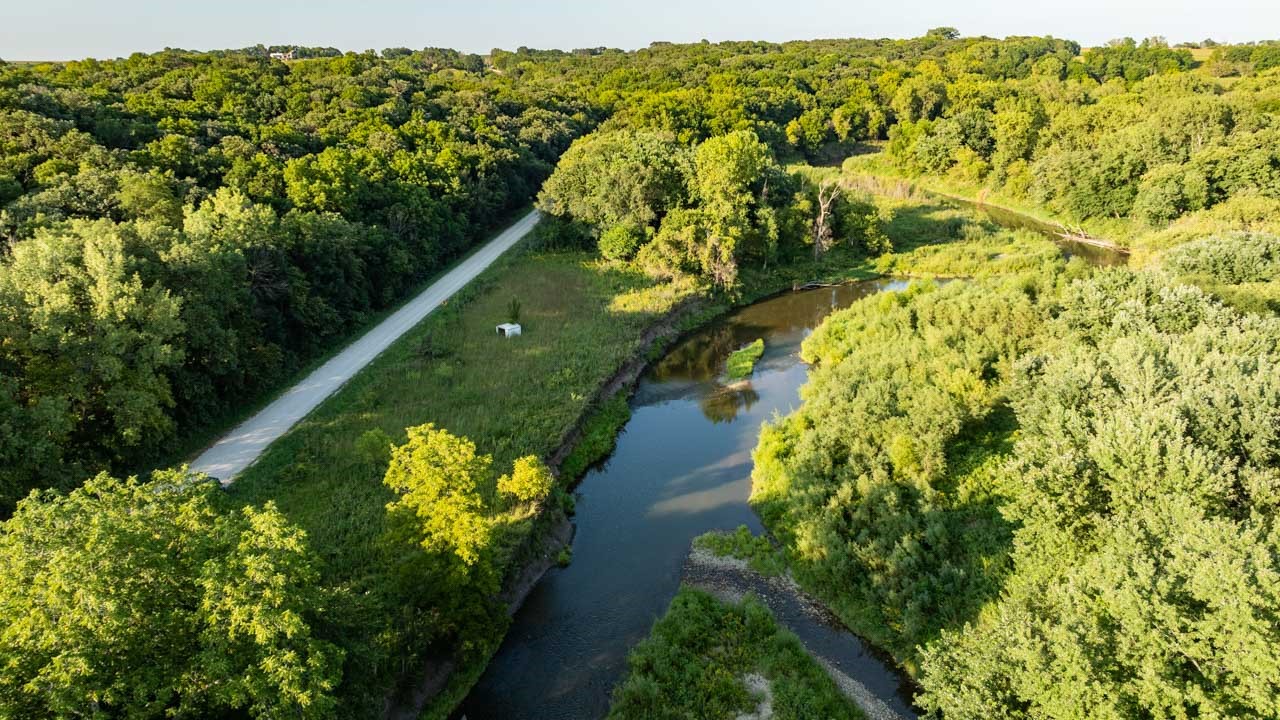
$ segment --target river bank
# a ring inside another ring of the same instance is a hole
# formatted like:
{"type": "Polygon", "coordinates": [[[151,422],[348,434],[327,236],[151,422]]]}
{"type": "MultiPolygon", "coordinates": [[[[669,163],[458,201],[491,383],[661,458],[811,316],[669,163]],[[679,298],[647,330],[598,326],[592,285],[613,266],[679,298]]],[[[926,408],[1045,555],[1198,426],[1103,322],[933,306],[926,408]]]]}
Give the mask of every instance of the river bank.
{"type": "MultiPolygon", "coordinates": [[[[571,491],[578,478],[562,476],[561,471],[565,461],[581,442],[587,425],[594,413],[616,395],[629,393],[654,353],[661,352],[708,303],[708,298],[697,296],[687,299],[653,323],[642,333],[639,347],[615,372],[599,385],[586,408],[544,460],[556,475],[564,490],[571,491]]],[[[572,545],[574,529],[571,519],[561,506],[548,502],[537,520],[538,530],[530,533],[516,555],[519,559],[507,571],[498,597],[512,617],[519,611],[531,591],[572,545]]],[[[452,694],[466,693],[488,662],[464,664],[454,657],[441,655],[427,661],[408,691],[389,696],[383,717],[387,720],[410,720],[448,716],[456,703],[441,697],[453,682],[458,682],[457,673],[464,675],[452,694]]]]}
{"type": "Polygon", "coordinates": [[[879,290],[906,286],[898,281],[875,280],[773,296],[716,318],[685,336],[644,372],[631,399],[632,415],[608,461],[588,472],[578,488],[574,561],[566,568],[551,569],[530,595],[497,655],[459,711],[471,720],[490,718],[575,718],[603,716],[613,687],[623,670],[627,651],[645,635],[677,590],[691,539],[711,528],[761,527],[746,501],[749,491],[750,455],[759,425],[776,411],[787,410],[807,372],[796,355],[801,339],[829,312],[879,290]],[[762,336],[766,349],[749,384],[729,390],[721,383],[723,361],[731,350],[762,336]]]}
{"type": "Polygon", "coordinates": [[[714,553],[696,542],[688,554],[682,569],[682,584],[706,591],[726,602],[737,603],[750,594],[769,608],[778,623],[799,638],[805,649],[824,669],[844,694],[860,708],[869,720],[913,720],[919,716],[910,703],[911,688],[905,678],[894,674],[891,661],[878,655],[870,646],[849,631],[829,609],[803,591],[788,573],[766,575],[750,567],[746,560],[714,553]]]}
{"type": "Polygon", "coordinates": [[[1128,218],[1093,219],[1083,223],[1073,222],[1048,211],[1044,208],[998,192],[984,185],[962,182],[949,178],[909,175],[886,161],[878,148],[872,152],[847,157],[838,171],[851,178],[864,177],[881,184],[882,192],[891,195],[898,184],[932,195],[947,198],[975,206],[993,208],[1000,212],[1008,213],[1052,229],[1065,240],[1094,245],[1118,252],[1128,252],[1149,229],[1128,218]]]}
{"type": "Polygon", "coordinates": [[[1131,248],[1119,242],[1088,233],[1081,227],[1072,228],[1062,221],[1055,218],[1038,215],[1031,211],[988,200],[989,193],[985,188],[970,194],[964,194],[953,188],[930,182],[923,178],[908,178],[891,174],[881,174],[865,168],[848,171],[853,175],[855,187],[871,193],[888,197],[912,197],[919,194],[941,198],[975,210],[989,217],[997,224],[1006,228],[1025,228],[1054,238],[1064,243],[1086,245],[1125,255],[1131,254],[1131,248]]]}
{"type": "MultiPolygon", "coordinates": [[[[574,562],[567,568],[550,570],[530,594],[497,653],[458,712],[469,718],[584,717],[604,715],[628,649],[643,638],[678,586],[691,539],[710,529],[729,529],[743,524],[756,531],[764,529],[746,502],[750,487],[750,456],[760,424],[777,412],[787,412],[807,374],[796,356],[800,340],[831,311],[881,289],[906,287],[904,282],[829,284],[841,276],[871,275],[869,261],[858,261],[838,270],[789,269],[748,286],[770,299],[749,304],[751,297],[728,298],[688,316],[688,331],[661,360],[632,358],[625,381],[611,384],[620,394],[640,377],[631,401],[631,416],[612,455],[584,476],[578,492],[574,562]],[[758,375],[742,387],[729,388],[721,382],[724,360],[731,351],[764,336],[766,349],[758,375]],[[818,288],[808,292],[787,292],[801,286],[818,288]]],[[[921,235],[897,239],[910,248],[943,242],[954,220],[972,211],[921,208],[921,218],[896,229],[921,235]]],[[[559,461],[571,444],[562,442],[559,461]]]]}
{"type": "MultiPolygon", "coordinates": [[[[597,414],[615,399],[629,397],[642,375],[662,353],[690,334],[738,308],[784,292],[803,283],[837,284],[876,276],[865,258],[843,251],[816,262],[811,261],[750,273],[752,290],[734,295],[714,294],[703,291],[683,298],[665,313],[653,320],[641,333],[629,356],[591,393],[580,414],[543,459],[559,476],[562,487],[570,492],[582,477],[563,473],[567,460],[579,449],[597,414]]],[[[407,718],[440,718],[448,716],[456,703],[485,668],[486,662],[462,662],[452,657],[438,655],[426,661],[412,679],[396,684],[400,690],[388,697],[382,717],[388,720],[407,718]]],[[[500,594],[509,614],[515,615],[546,572],[556,566],[573,539],[573,527],[560,506],[548,505],[536,521],[539,530],[530,534],[514,555],[522,559],[508,567],[500,594]]],[[[587,467],[608,455],[611,443],[601,452],[586,459],[587,467]]],[[[615,434],[621,427],[610,429],[615,434]]]]}

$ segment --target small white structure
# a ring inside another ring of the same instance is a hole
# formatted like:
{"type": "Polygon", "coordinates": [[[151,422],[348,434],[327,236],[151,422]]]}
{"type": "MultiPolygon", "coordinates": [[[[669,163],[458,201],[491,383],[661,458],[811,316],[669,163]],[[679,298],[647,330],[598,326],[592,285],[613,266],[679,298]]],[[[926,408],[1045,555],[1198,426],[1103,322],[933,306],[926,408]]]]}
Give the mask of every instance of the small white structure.
{"type": "Polygon", "coordinates": [[[504,323],[496,326],[496,331],[497,335],[510,338],[510,337],[521,336],[521,325],[517,323],[504,323]]]}
{"type": "Polygon", "coordinates": [[[272,59],[284,61],[290,61],[295,59],[295,50],[290,50],[286,52],[273,52],[268,55],[272,59]]]}

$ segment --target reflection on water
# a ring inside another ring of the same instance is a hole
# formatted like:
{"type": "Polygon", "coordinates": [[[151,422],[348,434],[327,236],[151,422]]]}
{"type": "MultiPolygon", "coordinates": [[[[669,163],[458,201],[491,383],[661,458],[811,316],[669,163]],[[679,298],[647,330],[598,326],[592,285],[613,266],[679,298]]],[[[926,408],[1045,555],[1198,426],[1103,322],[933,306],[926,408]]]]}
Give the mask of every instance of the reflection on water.
{"type": "Polygon", "coordinates": [[[1121,266],[1128,263],[1128,254],[1117,250],[1061,237],[1062,229],[1057,226],[1011,210],[948,196],[946,200],[960,206],[974,210],[1001,227],[1012,229],[1025,229],[1044,235],[1058,244],[1062,248],[1065,258],[1079,257],[1090,265],[1099,266],[1121,266]]]}
{"type": "Polygon", "coordinates": [[[743,523],[757,533],[763,529],[746,502],[750,489],[751,456],[761,424],[777,412],[788,413],[799,403],[798,390],[808,372],[797,356],[801,341],[830,312],[883,289],[906,287],[903,281],[880,280],[787,294],[747,307],[680,342],[642,378],[632,399],[633,414],[607,464],[587,474],[579,488],[572,564],[548,572],[519,611],[500,650],[461,709],[470,720],[536,718],[594,719],[607,713],[611,690],[624,673],[626,652],[647,634],[678,589],[683,562],[693,537],[712,529],[732,529],[743,523]],[[757,338],[765,339],[765,351],[750,382],[727,386],[720,380],[728,353],[757,338]]]}
{"type": "Polygon", "coordinates": [[[726,386],[718,386],[705,394],[700,404],[705,417],[713,422],[730,422],[736,418],[740,410],[749,410],[760,398],[759,394],[749,380],[726,386]]]}
{"type": "MultiPolygon", "coordinates": [[[[830,312],[883,289],[904,289],[904,281],[879,280],[787,294],[749,306],[681,341],[642,378],[632,399],[633,413],[610,460],[584,478],[579,490],[573,560],[569,567],[550,571],[518,611],[504,644],[460,710],[471,720],[538,718],[577,720],[605,715],[612,689],[624,672],[627,650],[645,636],[678,589],[682,564],[693,537],[711,529],[731,529],[743,523],[757,533],[763,529],[746,502],[750,489],[751,456],[762,421],[794,409],[807,371],[797,356],[801,341],[830,312]],[[765,339],[765,352],[749,382],[723,383],[724,361],[732,351],[758,338],[765,339]]],[[[1068,256],[1078,256],[1095,265],[1124,265],[1128,256],[1113,250],[1058,238],[1058,228],[1006,210],[956,200],[1005,227],[1034,230],[1056,240],[1068,256]]],[[[859,677],[868,687],[893,689],[897,680],[881,668],[880,675],[859,677]]]]}

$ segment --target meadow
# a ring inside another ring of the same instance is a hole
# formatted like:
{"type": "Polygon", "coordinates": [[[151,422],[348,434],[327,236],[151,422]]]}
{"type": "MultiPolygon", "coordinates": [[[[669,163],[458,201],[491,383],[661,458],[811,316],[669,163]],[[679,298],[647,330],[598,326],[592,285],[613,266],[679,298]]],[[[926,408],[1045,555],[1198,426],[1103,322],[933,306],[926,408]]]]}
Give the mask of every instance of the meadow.
{"type": "MultiPolygon", "coordinates": [[[[303,531],[320,564],[323,585],[335,589],[334,611],[348,657],[343,698],[351,714],[372,714],[397,677],[423,663],[432,641],[438,646],[447,639],[427,634],[432,611],[411,586],[419,582],[404,577],[415,547],[390,543],[386,506],[395,496],[382,482],[386,444],[404,442],[404,428],[430,422],[471,440],[501,468],[523,455],[547,455],[585,412],[598,386],[637,351],[642,332],[689,294],[694,286],[657,285],[639,273],[601,263],[583,252],[523,252],[518,249],[496,263],[465,290],[404,337],[273,446],[229,488],[228,503],[239,506],[272,502],[303,531]],[[494,325],[507,320],[511,298],[518,299],[524,334],[511,340],[496,336],[494,325]]],[[[537,513],[521,507],[495,517],[500,527],[493,563],[502,572],[537,523],[537,513]]],[[[463,632],[470,659],[483,658],[505,629],[498,623],[481,635],[463,632]]],[[[484,489],[495,508],[494,487],[484,489]]]]}

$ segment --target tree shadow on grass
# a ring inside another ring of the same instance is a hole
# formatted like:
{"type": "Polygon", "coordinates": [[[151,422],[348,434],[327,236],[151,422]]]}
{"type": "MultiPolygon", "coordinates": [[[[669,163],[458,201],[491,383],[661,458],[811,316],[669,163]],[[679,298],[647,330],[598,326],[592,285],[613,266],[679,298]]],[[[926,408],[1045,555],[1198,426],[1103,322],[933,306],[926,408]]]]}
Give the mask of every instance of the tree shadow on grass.
{"type": "Polygon", "coordinates": [[[816,167],[824,167],[839,168],[847,158],[863,155],[879,153],[881,149],[874,145],[859,141],[832,141],[824,144],[810,159],[810,164],[816,167]]]}
{"type": "Polygon", "coordinates": [[[977,233],[994,232],[998,228],[978,218],[970,211],[940,202],[912,203],[894,206],[884,224],[884,232],[890,238],[894,252],[906,252],[922,246],[952,242],[977,233]]]}

